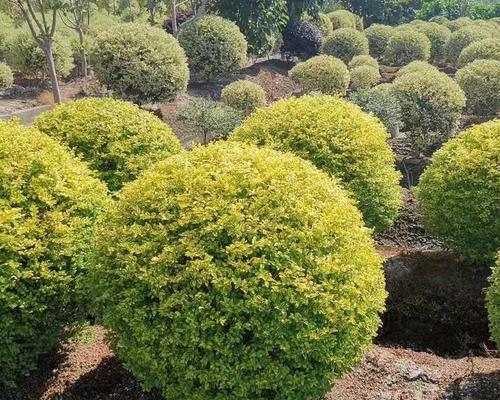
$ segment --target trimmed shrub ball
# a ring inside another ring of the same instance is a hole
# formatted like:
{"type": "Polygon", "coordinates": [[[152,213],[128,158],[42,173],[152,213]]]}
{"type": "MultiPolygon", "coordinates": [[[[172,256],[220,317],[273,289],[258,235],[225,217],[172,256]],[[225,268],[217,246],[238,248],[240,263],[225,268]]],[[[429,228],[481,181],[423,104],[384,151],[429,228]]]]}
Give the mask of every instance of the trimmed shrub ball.
{"type": "Polygon", "coordinates": [[[323,53],[340,59],[348,64],[354,56],[361,55],[367,55],[369,52],[369,45],[367,39],[363,33],[351,28],[342,28],[334,31],[331,36],[325,39],[322,48],[323,53]]]}
{"type": "Polygon", "coordinates": [[[378,70],[379,69],[379,65],[376,59],[368,55],[360,55],[352,58],[352,59],[349,63],[349,69],[350,69],[361,66],[366,65],[370,66],[378,70]]]}
{"type": "Polygon", "coordinates": [[[430,42],[430,62],[437,65],[443,63],[445,60],[445,53],[446,45],[452,33],[451,33],[450,29],[443,25],[436,23],[429,22],[416,26],[416,30],[426,35],[430,42]]]}
{"type": "Polygon", "coordinates": [[[462,17],[457,19],[449,21],[445,24],[452,32],[454,32],[465,27],[473,25],[474,22],[469,18],[465,17],[462,17]]]}
{"type": "Polygon", "coordinates": [[[333,29],[334,30],[345,28],[358,29],[356,21],[358,17],[354,14],[347,10],[337,10],[327,14],[332,23],[333,29]]]}
{"type": "Polygon", "coordinates": [[[431,45],[429,39],[424,34],[411,29],[404,29],[395,32],[388,42],[384,56],[384,61],[390,65],[397,66],[406,65],[413,61],[419,60],[422,61],[428,61],[430,57],[430,53],[431,45]]]}
{"type": "Polygon", "coordinates": [[[312,57],[319,55],[322,43],[323,43],[323,36],[319,28],[312,23],[307,21],[294,21],[289,23],[283,33],[283,42],[281,48],[281,52],[285,57],[290,58],[297,57],[302,60],[306,60],[312,57]]]}
{"type": "Polygon", "coordinates": [[[314,165],[333,176],[338,177],[355,198],[368,226],[380,231],[391,225],[397,216],[401,200],[401,191],[399,184],[400,174],[394,169],[395,157],[386,141],[389,135],[380,121],[376,118],[363,112],[358,106],[338,98],[321,96],[305,96],[299,99],[293,98],[279,101],[267,108],[259,110],[244,121],[243,125],[235,130],[230,136],[230,140],[247,142],[260,145],[267,145],[281,151],[288,151],[311,161],[314,165]]]}
{"type": "Polygon", "coordinates": [[[250,114],[258,108],[266,105],[266,94],[263,88],[259,85],[253,82],[246,80],[239,80],[228,85],[222,90],[221,97],[224,103],[229,106],[246,114],[250,114]]]}
{"type": "Polygon", "coordinates": [[[320,13],[319,14],[317,18],[318,19],[314,19],[313,22],[319,29],[324,37],[327,37],[333,33],[333,25],[331,20],[326,14],[320,13]]]}
{"type": "Polygon", "coordinates": [[[452,34],[446,45],[446,57],[448,62],[454,65],[457,65],[458,59],[462,51],[463,50],[472,43],[484,39],[491,37],[491,33],[483,29],[474,26],[470,26],[456,31],[452,34]]]}
{"type": "Polygon", "coordinates": [[[457,83],[464,90],[467,100],[467,105],[468,109],[480,115],[497,114],[500,110],[500,61],[494,60],[476,60],[457,71],[456,78],[457,83]]]}
{"type": "Polygon", "coordinates": [[[107,203],[105,186],[95,178],[84,164],[73,157],[69,151],[55,140],[31,128],[23,128],[16,123],[0,121],[0,347],[0,385],[13,385],[18,378],[35,368],[38,356],[53,350],[73,333],[75,328],[85,315],[87,299],[83,295],[81,281],[87,270],[87,257],[90,246],[93,225],[100,211],[107,203]]]}
{"type": "Polygon", "coordinates": [[[0,62],[0,91],[2,91],[11,87],[13,83],[13,75],[12,71],[9,66],[5,64],[0,62]]]}
{"type": "Polygon", "coordinates": [[[424,61],[414,61],[409,64],[403,67],[397,71],[396,76],[397,77],[403,76],[403,75],[411,73],[420,72],[439,72],[438,68],[424,61]]]}
{"type": "Polygon", "coordinates": [[[497,258],[496,264],[492,270],[492,274],[490,278],[490,286],[487,291],[486,300],[487,300],[488,312],[490,321],[491,333],[493,341],[495,341],[498,347],[500,347],[500,253],[498,253],[497,258]]]}
{"type": "Polygon", "coordinates": [[[198,81],[214,81],[220,78],[230,75],[246,66],[247,60],[247,42],[245,37],[234,22],[212,15],[207,15],[196,19],[184,25],[180,31],[178,36],[179,42],[186,52],[188,58],[190,70],[198,81]]]}
{"type": "Polygon", "coordinates": [[[429,22],[437,23],[441,25],[445,25],[446,26],[449,21],[450,23],[450,20],[446,17],[441,15],[437,15],[429,19],[429,22]]]}
{"type": "Polygon", "coordinates": [[[150,27],[143,24],[126,23],[128,24],[120,24],[98,34],[91,54],[92,66],[99,81],[113,90],[114,94],[123,98],[139,103],[170,101],[186,90],[189,77],[186,56],[176,39],[159,28],[150,27]],[[140,62],[131,62],[131,60],[140,60],[140,62]]]}
{"type": "Polygon", "coordinates": [[[354,90],[364,89],[368,89],[378,84],[381,77],[378,68],[368,65],[362,65],[352,69],[350,73],[351,75],[351,85],[354,90]]]}
{"type": "Polygon", "coordinates": [[[363,227],[361,215],[339,184],[307,162],[292,155],[235,143],[219,142],[163,161],[124,188],[116,205],[106,216],[105,223],[98,237],[98,263],[94,274],[94,293],[104,326],[111,332],[111,344],[117,355],[146,388],[158,388],[167,399],[245,400],[264,399],[317,400],[328,392],[332,380],[352,368],[369,347],[379,325],[386,295],[380,263],[368,230],[363,227]]]}
{"type": "Polygon", "coordinates": [[[394,32],[394,28],[390,26],[386,25],[378,24],[373,24],[364,31],[364,32],[369,42],[369,54],[376,58],[381,58],[385,52],[388,43],[394,32]]]}
{"type": "Polygon", "coordinates": [[[304,62],[298,64],[289,71],[289,76],[292,80],[303,88],[307,92],[319,92],[325,94],[345,96],[350,83],[350,74],[345,64],[340,60],[331,56],[321,55],[312,58],[304,62]]]}
{"type": "Polygon", "coordinates": [[[462,50],[458,59],[458,67],[461,68],[474,61],[480,59],[490,59],[500,61],[500,39],[494,38],[489,38],[474,42],[462,50]]]}
{"type": "MultiPolygon", "coordinates": [[[[5,57],[7,64],[17,71],[29,77],[43,78],[48,75],[48,71],[46,58],[43,52],[38,45],[28,28],[23,27],[16,30],[9,35],[5,57]]],[[[59,78],[64,78],[70,75],[74,67],[73,58],[73,53],[70,42],[66,36],[56,33],[53,46],[53,53],[56,70],[59,78]]]]}
{"type": "Polygon", "coordinates": [[[110,99],[87,98],[57,106],[54,110],[45,113],[38,117],[35,122],[36,127],[41,131],[56,138],[73,149],[76,154],[88,163],[91,168],[96,171],[101,179],[106,182],[111,191],[119,190],[125,182],[133,180],[144,170],[156,162],[181,151],[180,143],[169,127],[152,114],[128,102],[110,99]]]}
{"type": "Polygon", "coordinates": [[[405,130],[409,133],[414,145],[418,148],[431,144],[444,142],[458,128],[462,111],[465,105],[465,97],[463,92],[454,80],[443,73],[439,72],[421,70],[416,72],[403,74],[394,81],[392,90],[399,100],[402,110],[402,118],[405,130]]]}
{"type": "Polygon", "coordinates": [[[418,199],[425,223],[430,233],[440,238],[449,246],[465,258],[475,261],[494,260],[500,245],[500,221],[498,217],[500,210],[498,196],[500,185],[500,167],[499,163],[500,147],[500,119],[492,122],[476,125],[452,139],[433,155],[431,164],[424,172],[420,180],[417,192],[418,199]]]}

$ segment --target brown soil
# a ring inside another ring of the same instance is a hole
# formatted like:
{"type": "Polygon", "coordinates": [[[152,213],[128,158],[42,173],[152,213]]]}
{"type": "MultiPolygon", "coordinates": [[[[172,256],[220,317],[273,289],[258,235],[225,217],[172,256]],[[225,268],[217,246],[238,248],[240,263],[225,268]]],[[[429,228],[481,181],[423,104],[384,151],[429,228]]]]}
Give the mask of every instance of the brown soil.
{"type": "MultiPolygon", "coordinates": [[[[324,400],[488,400],[498,400],[500,396],[500,359],[489,357],[469,357],[457,359],[446,359],[430,354],[388,347],[375,346],[365,357],[358,367],[335,384],[324,400]]],[[[58,353],[42,360],[39,373],[25,379],[15,393],[0,393],[0,400],[161,400],[159,393],[145,393],[108,348],[104,341],[104,330],[96,325],[92,330],[93,336],[90,343],[74,342],[67,345],[58,353]]]]}

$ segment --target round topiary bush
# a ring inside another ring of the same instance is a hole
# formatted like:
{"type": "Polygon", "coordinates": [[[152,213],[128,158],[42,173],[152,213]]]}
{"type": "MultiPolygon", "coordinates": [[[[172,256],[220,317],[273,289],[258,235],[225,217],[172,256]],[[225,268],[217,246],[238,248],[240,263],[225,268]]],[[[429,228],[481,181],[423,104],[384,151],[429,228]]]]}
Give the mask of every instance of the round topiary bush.
{"type": "Polygon", "coordinates": [[[342,28],[334,31],[334,33],[324,41],[322,48],[323,53],[340,59],[346,63],[350,62],[353,57],[359,55],[367,55],[369,52],[369,47],[368,40],[363,33],[351,28],[342,28]]]}
{"type": "Polygon", "coordinates": [[[470,26],[458,30],[453,33],[448,41],[446,45],[446,58],[449,63],[456,65],[459,57],[463,49],[464,49],[472,43],[492,36],[489,32],[474,26],[470,26]]]}
{"type": "Polygon", "coordinates": [[[299,57],[299,59],[306,60],[312,57],[319,55],[322,43],[323,43],[323,36],[319,28],[312,23],[307,21],[294,21],[289,23],[283,33],[283,42],[281,48],[281,53],[287,58],[299,57]]]}
{"type": "Polygon", "coordinates": [[[224,103],[229,106],[246,114],[249,114],[253,112],[258,108],[266,105],[266,94],[263,88],[259,85],[250,81],[244,80],[239,80],[228,85],[222,90],[221,97],[224,103]]]}
{"type": "MultiPolygon", "coordinates": [[[[31,77],[41,78],[48,76],[46,57],[27,28],[19,28],[9,36],[9,40],[7,44],[6,56],[5,56],[7,64],[24,75],[31,77]]],[[[53,53],[56,70],[59,78],[64,78],[68,76],[74,68],[73,57],[73,53],[70,41],[62,35],[56,33],[54,41],[53,53]]]]}
{"type": "Polygon", "coordinates": [[[450,29],[443,25],[436,23],[429,22],[422,24],[416,26],[416,30],[426,35],[430,42],[431,47],[430,50],[430,62],[437,65],[443,63],[445,60],[445,53],[446,45],[452,33],[451,33],[450,29]]]}
{"type": "Polygon", "coordinates": [[[457,71],[456,78],[457,83],[465,93],[467,100],[467,105],[468,109],[479,115],[486,115],[498,113],[500,109],[500,61],[494,60],[476,60],[457,71]]]}
{"type": "Polygon", "coordinates": [[[465,27],[473,25],[473,21],[469,18],[465,17],[462,17],[457,19],[449,21],[445,24],[452,32],[454,32],[465,27]]]}
{"type": "Polygon", "coordinates": [[[267,145],[281,151],[290,151],[303,158],[309,160],[320,169],[340,179],[344,185],[354,196],[368,226],[380,231],[392,224],[397,216],[401,200],[401,193],[399,185],[400,174],[394,169],[394,155],[386,140],[389,135],[378,119],[364,112],[357,106],[341,99],[328,96],[305,96],[299,99],[291,98],[277,102],[267,108],[258,110],[230,135],[230,140],[248,142],[260,145],[267,145]]]}
{"type": "Polygon", "coordinates": [[[83,297],[81,279],[86,273],[88,252],[90,245],[92,228],[99,212],[107,203],[105,186],[93,177],[85,165],[73,157],[70,152],[56,141],[31,128],[23,128],[15,122],[0,122],[0,250],[0,383],[9,386],[15,383],[16,379],[33,369],[40,355],[52,351],[65,339],[74,332],[74,324],[81,321],[85,315],[87,298],[83,297]]]}
{"type": "Polygon", "coordinates": [[[330,36],[333,32],[333,25],[331,20],[326,14],[320,13],[319,12],[318,18],[313,21],[315,24],[319,29],[324,37],[326,37],[330,36]]]}
{"type": "Polygon", "coordinates": [[[298,64],[289,71],[289,76],[292,80],[303,88],[307,92],[319,92],[325,94],[338,95],[345,96],[350,83],[350,74],[345,64],[340,60],[331,56],[321,55],[312,58],[304,62],[298,64]]]}
{"type": "Polygon", "coordinates": [[[184,25],[180,31],[178,38],[188,57],[190,70],[198,80],[205,81],[213,81],[219,78],[227,76],[238,71],[246,65],[247,61],[247,43],[245,37],[240,31],[237,25],[231,21],[212,15],[206,15],[184,25]]]}
{"type": "Polygon", "coordinates": [[[425,61],[414,61],[409,64],[403,67],[397,71],[396,76],[397,77],[403,76],[403,75],[411,73],[420,72],[439,72],[439,69],[425,61]]]}
{"type": "Polygon", "coordinates": [[[378,84],[381,77],[378,68],[368,65],[362,65],[352,69],[350,72],[351,76],[351,86],[353,90],[368,89],[378,84]]]}
{"type": "Polygon", "coordinates": [[[399,100],[402,110],[402,118],[405,130],[408,131],[416,147],[425,146],[434,142],[443,142],[458,128],[462,110],[465,105],[465,97],[463,92],[454,80],[443,73],[439,72],[421,70],[416,72],[403,74],[394,81],[392,90],[399,100]]]}
{"type": "Polygon", "coordinates": [[[334,30],[345,28],[358,29],[358,25],[356,21],[358,17],[354,14],[347,10],[337,10],[327,14],[327,15],[331,21],[334,30]]]}
{"type": "Polygon", "coordinates": [[[5,64],[0,62],[0,91],[2,91],[11,87],[13,83],[13,75],[12,71],[9,66],[5,64]]]}
{"type": "Polygon", "coordinates": [[[450,23],[450,20],[446,17],[441,15],[437,15],[429,19],[429,22],[437,23],[446,26],[449,21],[450,23]]]}
{"type": "Polygon", "coordinates": [[[385,62],[391,65],[398,66],[405,65],[417,60],[428,61],[430,57],[430,53],[431,45],[429,39],[424,34],[411,29],[404,29],[395,32],[388,42],[384,55],[385,62]]]}
{"type": "Polygon", "coordinates": [[[352,59],[349,63],[349,67],[350,69],[361,66],[367,65],[372,67],[378,70],[379,69],[379,65],[376,59],[368,55],[360,55],[352,58],[352,59]]]}
{"type": "Polygon", "coordinates": [[[378,24],[373,24],[364,31],[364,32],[369,42],[369,52],[372,56],[377,58],[381,58],[385,52],[388,43],[394,32],[394,28],[390,26],[386,25],[378,24]]]}
{"type": "Polygon", "coordinates": [[[500,227],[498,194],[500,186],[499,158],[500,150],[500,119],[492,122],[474,126],[451,140],[434,154],[431,165],[426,169],[421,177],[417,192],[418,199],[425,223],[430,233],[439,237],[449,246],[465,258],[476,261],[487,260],[494,260],[496,253],[500,247],[500,227]]]}
{"type": "Polygon", "coordinates": [[[161,162],[123,190],[116,205],[107,215],[98,239],[98,260],[93,279],[94,294],[104,325],[111,333],[111,347],[146,388],[158,388],[165,398],[186,399],[319,399],[329,390],[331,381],[353,367],[369,347],[379,325],[385,297],[383,274],[368,230],[363,227],[360,213],[338,183],[306,162],[292,155],[235,143],[219,142],[161,162]]]}
{"type": "Polygon", "coordinates": [[[461,68],[474,61],[480,59],[490,59],[500,61],[500,39],[494,38],[488,38],[490,39],[485,39],[472,43],[463,50],[462,51],[458,59],[458,67],[461,68]]]}
{"type": "Polygon", "coordinates": [[[106,182],[111,191],[116,191],[126,182],[133,180],[144,170],[156,162],[181,151],[181,145],[169,127],[152,114],[128,102],[110,99],[86,98],[61,105],[50,111],[43,114],[36,119],[35,124],[39,130],[58,139],[74,150],[76,154],[89,163],[90,167],[97,172],[100,178],[106,182]]]}
{"type": "Polygon", "coordinates": [[[490,322],[491,331],[492,339],[496,342],[498,347],[500,347],[500,252],[497,256],[496,264],[492,270],[492,274],[490,278],[490,286],[487,292],[486,297],[490,322]]]}
{"type": "Polygon", "coordinates": [[[170,101],[186,90],[189,77],[189,73],[185,54],[175,38],[158,28],[151,27],[141,24],[128,23],[120,24],[98,34],[91,55],[92,66],[99,81],[109,87],[117,96],[139,103],[170,101]]]}

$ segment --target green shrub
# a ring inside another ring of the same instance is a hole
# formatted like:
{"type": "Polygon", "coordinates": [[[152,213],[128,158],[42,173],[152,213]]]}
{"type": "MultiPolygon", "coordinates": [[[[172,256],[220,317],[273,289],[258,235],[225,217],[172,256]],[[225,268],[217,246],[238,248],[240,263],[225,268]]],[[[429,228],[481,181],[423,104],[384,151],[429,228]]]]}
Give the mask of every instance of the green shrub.
{"type": "Polygon", "coordinates": [[[451,35],[450,29],[445,26],[435,23],[429,22],[417,26],[416,30],[426,35],[430,42],[431,47],[430,50],[430,62],[437,65],[443,63],[445,60],[445,51],[446,45],[451,35]]]}
{"type": "Polygon", "coordinates": [[[466,65],[476,60],[481,59],[491,59],[495,60],[500,61],[500,39],[494,38],[489,38],[474,42],[462,50],[458,59],[458,67],[462,68],[466,65]]]}
{"type": "Polygon", "coordinates": [[[465,17],[464,17],[453,20],[452,20],[446,23],[446,26],[453,32],[457,31],[468,26],[469,26],[473,25],[473,21],[469,18],[465,17]]]}
{"type": "Polygon", "coordinates": [[[500,252],[497,257],[496,265],[492,268],[492,274],[490,280],[490,286],[487,292],[486,298],[488,307],[488,311],[490,322],[491,332],[492,338],[497,344],[500,348],[500,252]]]}
{"type": "Polygon", "coordinates": [[[332,35],[325,39],[322,48],[323,53],[340,59],[346,63],[350,62],[353,57],[357,55],[367,55],[369,52],[369,47],[368,40],[363,33],[351,28],[342,28],[334,31],[332,35]]]}
{"type": "Polygon", "coordinates": [[[472,43],[492,36],[489,32],[474,26],[470,26],[456,31],[452,34],[446,46],[446,58],[450,64],[456,65],[459,57],[463,49],[464,49],[472,43]]]}
{"type": "Polygon", "coordinates": [[[98,261],[93,280],[94,294],[104,325],[111,333],[111,344],[118,356],[147,389],[156,387],[168,399],[262,399],[317,400],[329,391],[332,380],[352,368],[369,347],[379,325],[385,297],[383,276],[373,243],[353,203],[337,183],[305,161],[292,155],[235,143],[219,142],[161,162],[123,190],[116,205],[106,216],[104,225],[98,236],[98,261]]]}
{"type": "Polygon", "coordinates": [[[320,13],[319,12],[318,18],[313,21],[315,24],[319,29],[323,35],[325,37],[326,37],[330,36],[333,32],[333,25],[331,20],[326,14],[320,13]]]}
{"type": "Polygon", "coordinates": [[[198,134],[201,138],[203,144],[208,144],[209,141],[216,139],[224,139],[237,127],[242,123],[244,116],[242,112],[235,109],[220,102],[199,98],[194,98],[179,112],[178,119],[191,126],[198,134]]]}
{"type": "Polygon", "coordinates": [[[462,110],[465,105],[465,97],[463,92],[453,79],[441,72],[427,71],[422,70],[417,72],[404,74],[396,79],[393,84],[393,92],[399,100],[402,110],[402,117],[405,130],[409,133],[414,143],[417,147],[435,142],[443,142],[458,128],[462,110]]]}
{"type": "Polygon", "coordinates": [[[222,90],[221,97],[224,103],[229,106],[246,114],[252,113],[255,109],[266,105],[266,94],[263,88],[257,84],[247,80],[239,80],[228,85],[222,90]]]}
{"type": "Polygon", "coordinates": [[[2,91],[11,87],[13,83],[13,76],[12,71],[9,66],[5,64],[0,62],[0,91],[2,91]]]}
{"type": "Polygon", "coordinates": [[[77,160],[60,143],[33,129],[20,127],[16,122],[0,122],[0,254],[0,383],[9,386],[15,383],[16,379],[33,369],[40,355],[53,350],[73,332],[72,326],[83,319],[87,299],[82,296],[81,279],[86,272],[88,251],[90,247],[91,229],[100,210],[106,203],[106,191],[104,185],[92,177],[85,164],[77,160]]]}
{"type": "Polygon", "coordinates": [[[179,41],[181,45],[185,50],[188,57],[190,70],[195,76],[197,80],[206,81],[213,81],[219,78],[227,76],[238,71],[246,65],[247,61],[247,43],[245,38],[235,23],[217,16],[208,15],[196,19],[191,22],[184,25],[179,34],[179,41]]]}
{"type": "Polygon", "coordinates": [[[99,81],[109,87],[117,96],[139,103],[170,101],[186,90],[189,77],[189,73],[185,54],[175,38],[158,28],[151,27],[141,24],[128,23],[116,25],[98,34],[91,55],[91,60],[93,68],[99,81]]]}
{"type": "Polygon", "coordinates": [[[431,165],[426,169],[420,180],[417,195],[426,226],[431,233],[439,237],[449,246],[465,258],[477,261],[494,259],[497,251],[500,247],[500,227],[498,193],[500,185],[500,174],[498,168],[498,157],[500,153],[500,119],[492,122],[474,126],[451,140],[434,154],[431,165]]]}
{"type": "Polygon", "coordinates": [[[373,24],[364,31],[365,34],[369,42],[369,52],[373,57],[380,58],[382,57],[386,49],[388,43],[394,32],[394,28],[390,26],[379,24],[373,24]]]}
{"type": "Polygon", "coordinates": [[[347,10],[337,10],[327,14],[332,23],[333,30],[341,29],[345,28],[358,29],[356,21],[357,16],[347,10]]]}
{"type": "MultiPolygon", "coordinates": [[[[47,76],[48,72],[46,57],[27,28],[23,27],[16,30],[10,37],[7,47],[6,62],[14,69],[25,75],[40,78],[47,76]]],[[[68,76],[74,68],[73,59],[73,54],[70,42],[67,38],[62,35],[56,34],[54,42],[53,54],[57,73],[60,78],[64,78],[68,76]]]]}
{"type": "Polygon", "coordinates": [[[397,135],[402,124],[401,117],[401,108],[395,95],[390,92],[383,84],[376,87],[371,90],[361,90],[354,92],[349,95],[349,100],[358,105],[366,112],[371,113],[378,117],[393,137],[397,135]]]}
{"type": "Polygon", "coordinates": [[[500,61],[494,60],[476,60],[458,71],[456,75],[456,81],[465,93],[467,100],[467,105],[468,109],[480,115],[496,114],[500,109],[500,61]]]}
{"type": "Polygon", "coordinates": [[[414,61],[398,70],[396,74],[396,78],[402,76],[406,74],[418,72],[439,72],[439,69],[425,61],[414,61]]]}
{"type": "Polygon", "coordinates": [[[438,24],[446,26],[450,21],[447,17],[441,15],[437,15],[429,19],[429,22],[439,23],[438,24]]]}
{"type": "Polygon", "coordinates": [[[76,154],[89,163],[90,167],[97,172],[102,180],[106,182],[111,191],[116,191],[126,182],[133,180],[145,169],[154,163],[173,154],[180,152],[181,148],[180,144],[169,127],[162,122],[155,116],[130,103],[111,99],[100,99],[86,98],[61,105],[50,111],[43,114],[36,119],[35,124],[39,130],[58,139],[74,150],[76,154]]]}
{"type": "Polygon", "coordinates": [[[411,29],[404,29],[395,32],[388,42],[384,55],[385,62],[391,65],[399,66],[408,64],[413,61],[419,60],[424,61],[428,61],[430,57],[430,53],[431,45],[429,39],[424,34],[411,29]]]}
{"type": "Polygon", "coordinates": [[[379,65],[376,59],[368,55],[360,55],[352,58],[352,59],[349,63],[349,69],[350,69],[361,66],[366,65],[370,66],[378,70],[379,69],[379,65]]]}
{"type": "Polygon", "coordinates": [[[367,225],[380,231],[391,224],[397,216],[401,198],[400,188],[398,184],[400,175],[394,168],[394,155],[386,142],[388,135],[383,125],[375,118],[365,113],[357,106],[344,100],[328,96],[305,96],[299,99],[293,98],[280,101],[265,109],[261,109],[245,120],[242,126],[236,129],[229,139],[270,146],[281,151],[289,151],[312,162],[315,166],[340,179],[348,190],[353,193],[367,225]]]}
{"type": "Polygon", "coordinates": [[[375,68],[369,65],[362,65],[352,69],[350,72],[351,76],[351,87],[355,90],[364,89],[368,89],[378,84],[381,77],[378,68],[375,68]]]}
{"type": "Polygon", "coordinates": [[[293,21],[288,24],[283,34],[283,42],[280,50],[283,56],[289,59],[296,57],[300,59],[305,60],[320,54],[320,50],[324,39],[322,34],[318,27],[309,21],[293,21]]]}
{"type": "Polygon", "coordinates": [[[10,37],[15,30],[15,25],[13,20],[9,16],[5,14],[0,11],[0,62],[6,60],[8,42],[10,41],[10,37]]]}
{"type": "Polygon", "coordinates": [[[343,96],[346,94],[350,80],[350,75],[346,66],[342,61],[331,56],[321,55],[312,58],[304,62],[298,64],[289,71],[289,76],[292,80],[303,88],[307,92],[319,92],[324,94],[339,95],[343,96]]]}

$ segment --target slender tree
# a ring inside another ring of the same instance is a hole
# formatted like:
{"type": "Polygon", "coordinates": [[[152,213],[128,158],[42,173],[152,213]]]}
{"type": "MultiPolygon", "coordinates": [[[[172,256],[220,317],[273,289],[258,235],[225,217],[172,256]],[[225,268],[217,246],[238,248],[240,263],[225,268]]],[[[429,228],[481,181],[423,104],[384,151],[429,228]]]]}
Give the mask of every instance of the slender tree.
{"type": "Polygon", "coordinates": [[[60,90],[54,58],[54,36],[56,31],[57,15],[58,11],[64,6],[64,0],[10,0],[16,4],[24,21],[26,22],[33,37],[43,52],[46,58],[48,70],[52,86],[52,90],[55,102],[59,104],[61,100],[60,90]]]}

